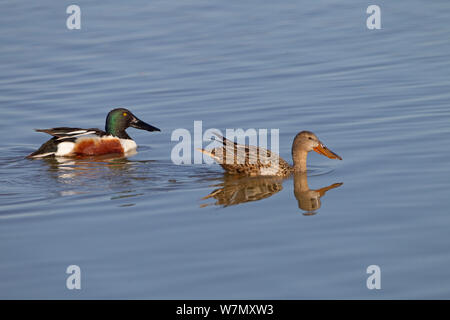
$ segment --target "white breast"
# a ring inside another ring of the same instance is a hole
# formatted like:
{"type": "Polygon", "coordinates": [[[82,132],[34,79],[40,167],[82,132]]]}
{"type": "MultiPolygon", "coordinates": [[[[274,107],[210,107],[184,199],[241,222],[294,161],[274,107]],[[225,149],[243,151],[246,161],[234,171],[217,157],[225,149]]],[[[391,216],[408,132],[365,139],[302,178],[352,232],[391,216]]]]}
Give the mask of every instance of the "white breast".
{"type": "Polygon", "coordinates": [[[137,145],[134,140],[128,139],[120,139],[120,142],[123,148],[125,153],[127,153],[133,151],[137,149],[137,145]]]}
{"type": "Polygon", "coordinates": [[[57,150],[55,154],[55,156],[65,156],[71,153],[75,145],[75,143],[73,142],[62,142],[58,144],[57,150]]]}
{"type": "Polygon", "coordinates": [[[274,176],[278,174],[279,168],[279,166],[275,164],[269,167],[261,167],[260,170],[260,175],[274,176]]]}

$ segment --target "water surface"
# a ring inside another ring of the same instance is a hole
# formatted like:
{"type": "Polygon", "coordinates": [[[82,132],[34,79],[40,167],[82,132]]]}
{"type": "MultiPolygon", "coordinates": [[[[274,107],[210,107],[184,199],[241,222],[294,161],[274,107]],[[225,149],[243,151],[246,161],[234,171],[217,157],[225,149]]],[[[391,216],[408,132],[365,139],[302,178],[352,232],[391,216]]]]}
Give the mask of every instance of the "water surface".
{"type": "Polygon", "coordinates": [[[367,2],[322,0],[313,3],[244,1],[233,3],[214,1],[137,1],[96,4],[83,0],[77,2],[82,11],[82,30],[66,30],[66,4],[47,0],[32,4],[22,0],[1,2],[0,93],[1,122],[0,164],[0,298],[256,298],[450,298],[450,216],[449,212],[450,100],[450,2],[410,0],[407,5],[379,0],[382,11],[382,30],[370,31],[365,26],[367,2]],[[305,181],[292,177],[282,181],[246,179],[239,181],[226,176],[218,165],[175,165],[170,161],[172,131],[177,128],[193,129],[194,120],[202,120],[204,128],[280,128],[280,154],[289,162],[292,139],[300,130],[311,130],[345,160],[337,162],[313,153],[308,158],[311,169],[305,181]],[[32,129],[58,126],[103,127],[107,111],[118,106],[130,108],[139,118],[163,130],[157,134],[132,129],[128,131],[140,146],[137,155],[120,159],[33,160],[23,159],[48,138],[32,129]],[[82,291],[68,291],[65,286],[67,265],[78,264],[82,271],[82,291]],[[375,263],[382,270],[382,290],[368,290],[366,268],[375,263]],[[332,187],[319,199],[307,192],[332,187]]]}

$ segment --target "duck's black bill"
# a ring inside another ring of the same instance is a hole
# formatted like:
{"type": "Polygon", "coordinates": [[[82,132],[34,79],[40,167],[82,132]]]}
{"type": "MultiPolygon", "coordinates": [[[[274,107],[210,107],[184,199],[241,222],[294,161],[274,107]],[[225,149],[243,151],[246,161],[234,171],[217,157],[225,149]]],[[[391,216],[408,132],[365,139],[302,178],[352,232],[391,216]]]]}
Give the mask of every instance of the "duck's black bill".
{"type": "Polygon", "coordinates": [[[131,127],[143,130],[150,131],[161,131],[159,128],[155,127],[144,122],[136,118],[130,124],[131,127]]]}

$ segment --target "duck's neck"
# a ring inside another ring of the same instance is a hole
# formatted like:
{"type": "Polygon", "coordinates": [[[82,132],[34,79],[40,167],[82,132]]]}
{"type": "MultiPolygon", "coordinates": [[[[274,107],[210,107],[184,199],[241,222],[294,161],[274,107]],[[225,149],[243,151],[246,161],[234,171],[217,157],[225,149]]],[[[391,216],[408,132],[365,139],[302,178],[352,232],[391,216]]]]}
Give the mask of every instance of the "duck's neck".
{"type": "Polygon", "coordinates": [[[107,132],[108,134],[118,138],[121,139],[132,140],[132,138],[127,134],[125,130],[107,130],[107,132]]]}
{"type": "Polygon", "coordinates": [[[307,170],[307,152],[303,150],[294,150],[292,153],[293,163],[294,163],[293,167],[295,172],[306,172],[307,170]]]}
{"type": "Polygon", "coordinates": [[[115,123],[111,121],[107,121],[105,127],[105,129],[108,135],[111,135],[120,139],[130,139],[131,141],[131,138],[126,132],[124,127],[115,123]]]}

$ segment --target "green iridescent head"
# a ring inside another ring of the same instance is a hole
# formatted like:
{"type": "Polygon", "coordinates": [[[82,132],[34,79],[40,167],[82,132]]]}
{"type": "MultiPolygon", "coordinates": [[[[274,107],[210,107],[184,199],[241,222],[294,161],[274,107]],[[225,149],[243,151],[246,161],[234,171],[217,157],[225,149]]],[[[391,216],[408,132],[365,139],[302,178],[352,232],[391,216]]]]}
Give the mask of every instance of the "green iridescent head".
{"type": "Polygon", "coordinates": [[[111,110],[108,114],[106,120],[105,131],[111,135],[123,139],[131,139],[128,135],[125,130],[130,127],[150,131],[159,131],[161,130],[144,122],[139,119],[135,116],[128,110],[124,108],[119,108],[111,110]]]}

